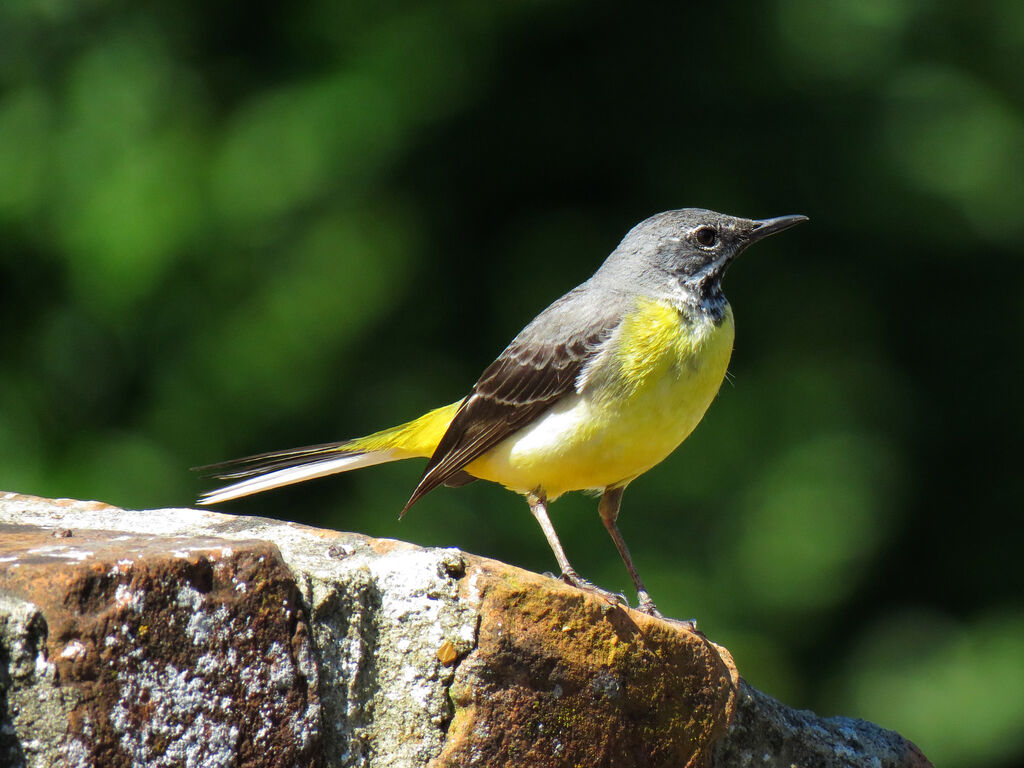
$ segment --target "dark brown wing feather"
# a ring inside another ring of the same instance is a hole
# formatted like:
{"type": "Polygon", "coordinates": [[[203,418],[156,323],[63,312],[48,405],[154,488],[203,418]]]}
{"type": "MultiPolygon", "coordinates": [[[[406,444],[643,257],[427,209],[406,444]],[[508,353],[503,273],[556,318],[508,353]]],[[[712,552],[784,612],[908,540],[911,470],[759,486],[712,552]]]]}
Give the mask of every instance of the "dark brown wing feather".
{"type": "Polygon", "coordinates": [[[463,468],[506,438],[538,417],[561,397],[575,389],[577,379],[585,364],[621,318],[616,302],[603,305],[600,315],[575,333],[557,333],[566,325],[572,326],[576,307],[572,306],[574,291],[561,299],[562,307],[557,303],[525,329],[484,372],[459,409],[438,445],[402,514],[427,493],[461,472],[463,468]]]}

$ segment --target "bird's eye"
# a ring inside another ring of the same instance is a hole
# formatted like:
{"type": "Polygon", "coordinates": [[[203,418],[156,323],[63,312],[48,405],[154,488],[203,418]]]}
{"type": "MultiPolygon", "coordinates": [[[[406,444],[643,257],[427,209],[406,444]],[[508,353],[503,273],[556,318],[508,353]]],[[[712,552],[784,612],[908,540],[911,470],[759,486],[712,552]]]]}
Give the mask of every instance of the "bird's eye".
{"type": "Polygon", "coordinates": [[[705,247],[710,247],[715,245],[718,240],[718,234],[715,228],[710,226],[702,226],[695,231],[694,236],[698,245],[705,247]]]}

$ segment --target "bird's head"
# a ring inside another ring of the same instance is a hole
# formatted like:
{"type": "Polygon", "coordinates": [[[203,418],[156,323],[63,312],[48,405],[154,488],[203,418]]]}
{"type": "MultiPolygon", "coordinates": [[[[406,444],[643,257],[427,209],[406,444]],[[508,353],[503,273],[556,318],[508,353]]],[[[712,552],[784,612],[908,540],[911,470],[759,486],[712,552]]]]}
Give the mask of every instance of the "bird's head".
{"type": "Polygon", "coordinates": [[[664,289],[691,302],[703,303],[721,297],[721,279],[733,259],[751,244],[807,220],[804,215],[790,215],[761,220],[741,218],[703,209],[688,208],[660,213],[639,223],[627,234],[608,261],[615,271],[625,268],[649,290],[664,289]]]}

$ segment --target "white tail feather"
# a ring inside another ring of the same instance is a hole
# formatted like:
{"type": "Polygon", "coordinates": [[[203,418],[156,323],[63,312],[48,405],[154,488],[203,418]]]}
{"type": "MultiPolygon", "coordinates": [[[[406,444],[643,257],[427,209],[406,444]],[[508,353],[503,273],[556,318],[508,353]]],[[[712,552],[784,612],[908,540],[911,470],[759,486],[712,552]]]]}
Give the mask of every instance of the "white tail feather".
{"type": "Polygon", "coordinates": [[[402,456],[396,456],[390,451],[379,451],[362,454],[348,455],[317,461],[307,464],[273,471],[244,480],[203,494],[197,504],[210,505],[311,479],[396,460],[402,456]]]}

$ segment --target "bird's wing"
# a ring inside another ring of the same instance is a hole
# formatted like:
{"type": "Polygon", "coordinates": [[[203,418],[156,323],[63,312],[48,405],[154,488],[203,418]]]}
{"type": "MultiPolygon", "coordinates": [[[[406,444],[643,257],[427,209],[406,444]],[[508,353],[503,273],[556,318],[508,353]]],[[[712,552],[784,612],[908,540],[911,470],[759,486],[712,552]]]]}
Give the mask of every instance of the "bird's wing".
{"type": "Polygon", "coordinates": [[[564,395],[575,391],[579,375],[587,363],[621,321],[623,304],[619,295],[602,297],[576,289],[551,306],[528,325],[484,372],[460,407],[431,457],[419,483],[403,510],[402,514],[427,493],[460,473],[463,468],[506,438],[538,417],[564,395]]]}

